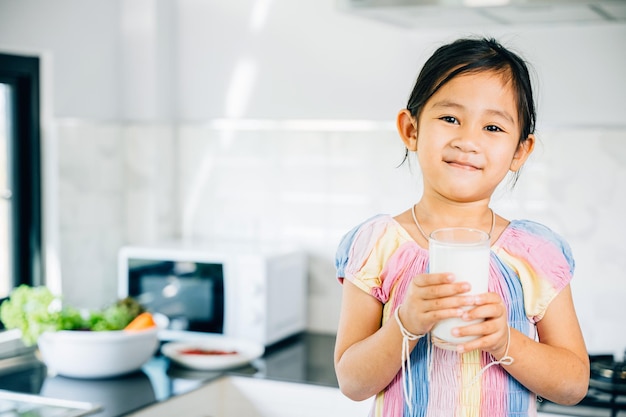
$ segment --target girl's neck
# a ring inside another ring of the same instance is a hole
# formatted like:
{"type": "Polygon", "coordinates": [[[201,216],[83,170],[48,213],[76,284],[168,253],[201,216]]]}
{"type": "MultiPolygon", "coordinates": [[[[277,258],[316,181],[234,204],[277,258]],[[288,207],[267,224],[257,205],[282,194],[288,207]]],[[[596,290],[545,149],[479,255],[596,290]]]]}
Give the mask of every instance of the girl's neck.
{"type": "Polygon", "coordinates": [[[446,227],[468,227],[482,230],[489,233],[492,229],[495,216],[488,205],[489,201],[479,202],[467,204],[451,203],[435,203],[422,199],[412,208],[419,225],[425,234],[428,235],[434,230],[446,227]]]}

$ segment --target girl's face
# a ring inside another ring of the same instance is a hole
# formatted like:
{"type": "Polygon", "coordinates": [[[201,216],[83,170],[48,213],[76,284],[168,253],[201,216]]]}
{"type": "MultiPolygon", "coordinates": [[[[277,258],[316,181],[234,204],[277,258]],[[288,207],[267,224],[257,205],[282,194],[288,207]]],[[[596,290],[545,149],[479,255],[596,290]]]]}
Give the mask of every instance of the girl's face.
{"type": "Polygon", "coordinates": [[[481,72],[461,75],[454,78],[442,87],[427,101],[421,113],[414,144],[406,142],[408,149],[416,150],[424,179],[425,192],[433,192],[453,201],[464,202],[488,199],[510,169],[517,172],[532,150],[535,141],[532,136],[518,145],[520,132],[516,99],[511,83],[506,81],[502,74],[491,72],[481,72]]]}

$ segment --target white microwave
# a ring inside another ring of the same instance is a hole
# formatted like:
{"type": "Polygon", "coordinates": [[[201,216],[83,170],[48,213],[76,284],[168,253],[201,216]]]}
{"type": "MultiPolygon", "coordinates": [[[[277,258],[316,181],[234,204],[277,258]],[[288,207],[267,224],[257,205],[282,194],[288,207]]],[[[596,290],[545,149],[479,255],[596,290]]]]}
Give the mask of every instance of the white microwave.
{"type": "Polygon", "coordinates": [[[167,317],[167,329],[162,333],[184,331],[217,333],[230,337],[247,339],[267,346],[305,330],[307,319],[307,256],[301,251],[264,248],[243,244],[198,245],[179,242],[166,244],[145,246],[127,246],[120,249],[118,259],[118,295],[122,298],[129,296],[136,299],[150,311],[167,317]]]}

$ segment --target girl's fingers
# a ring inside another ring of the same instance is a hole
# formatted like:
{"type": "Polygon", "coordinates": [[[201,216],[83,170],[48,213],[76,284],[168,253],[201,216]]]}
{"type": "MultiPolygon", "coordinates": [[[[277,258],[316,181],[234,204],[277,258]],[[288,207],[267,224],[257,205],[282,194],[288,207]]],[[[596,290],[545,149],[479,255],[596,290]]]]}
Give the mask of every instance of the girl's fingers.
{"type": "Polygon", "coordinates": [[[500,324],[494,320],[485,320],[478,323],[462,326],[452,329],[452,334],[459,337],[468,336],[485,336],[496,333],[498,332],[500,324]]]}
{"type": "Polygon", "coordinates": [[[410,324],[412,328],[420,328],[425,330],[421,333],[429,332],[434,324],[444,319],[453,318],[460,318],[463,314],[465,310],[460,306],[464,306],[465,297],[449,297],[440,299],[427,301],[421,300],[418,304],[403,303],[403,315],[410,324]]]}
{"type": "Polygon", "coordinates": [[[462,319],[466,321],[471,321],[479,319],[499,318],[504,314],[503,309],[498,305],[490,304],[488,305],[477,306],[463,312],[462,319]]]}
{"type": "MultiPolygon", "coordinates": [[[[467,352],[478,349],[490,352],[494,351],[497,347],[502,345],[502,341],[506,339],[507,335],[506,332],[494,331],[496,332],[487,333],[477,332],[484,335],[464,344],[457,345],[457,352],[467,352]]],[[[469,330],[464,328],[464,330],[458,332],[460,336],[469,336],[476,335],[476,332],[472,331],[470,335],[469,330]]],[[[453,334],[455,334],[455,329],[453,329],[453,334]]]]}
{"type": "Polygon", "coordinates": [[[506,337],[507,319],[506,308],[502,303],[500,297],[496,295],[482,294],[476,297],[478,305],[470,310],[464,311],[461,319],[468,321],[484,319],[478,323],[471,324],[453,329],[452,334],[459,337],[468,336],[479,336],[477,339],[458,346],[457,352],[465,352],[478,349],[490,352],[502,345],[502,340],[506,337]]]}
{"type": "Polygon", "coordinates": [[[495,304],[499,304],[503,303],[499,295],[495,293],[487,292],[489,293],[478,294],[474,295],[474,305],[495,304]]]}
{"type": "MultiPolygon", "coordinates": [[[[469,296],[465,294],[472,288],[468,282],[454,282],[454,275],[443,273],[435,274],[422,274],[415,276],[408,289],[408,293],[403,302],[403,314],[411,328],[419,328],[429,330],[434,324],[443,319],[463,317],[468,307],[478,305],[484,300],[478,300],[475,295],[469,296]]],[[[480,314],[489,314],[489,311],[485,311],[480,314]]],[[[488,301],[490,297],[482,297],[488,301]]]]}
{"type": "Polygon", "coordinates": [[[472,299],[464,296],[453,296],[449,297],[429,299],[423,299],[421,302],[423,312],[432,312],[440,310],[447,310],[451,309],[458,310],[458,315],[454,317],[461,317],[467,310],[467,308],[473,305],[471,300],[472,299]]]}
{"type": "Polygon", "coordinates": [[[426,286],[434,285],[451,283],[455,281],[454,275],[449,273],[426,273],[416,275],[413,279],[413,283],[419,286],[425,287],[426,286]]]}
{"type": "Polygon", "coordinates": [[[500,301],[499,297],[493,297],[484,294],[473,297],[474,307],[465,311],[462,317],[465,321],[470,321],[478,319],[498,319],[503,316],[506,317],[506,308],[500,301]],[[485,301],[496,301],[494,302],[483,302],[485,301]]]}
{"type": "Polygon", "coordinates": [[[406,311],[411,314],[419,316],[424,316],[426,320],[433,321],[438,321],[444,318],[456,317],[461,318],[465,311],[463,308],[465,305],[462,297],[449,297],[430,301],[422,301],[418,304],[414,306],[408,303],[403,303],[403,306],[406,306],[406,311]]]}
{"type": "Polygon", "coordinates": [[[440,298],[449,297],[468,292],[471,288],[470,284],[466,282],[449,282],[445,274],[424,274],[426,275],[434,275],[433,279],[424,278],[424,275],[419,276],[414,279],[412,283],[414,288],[411,288],[419,295],[421,299],[430,300],[440,298]]]}

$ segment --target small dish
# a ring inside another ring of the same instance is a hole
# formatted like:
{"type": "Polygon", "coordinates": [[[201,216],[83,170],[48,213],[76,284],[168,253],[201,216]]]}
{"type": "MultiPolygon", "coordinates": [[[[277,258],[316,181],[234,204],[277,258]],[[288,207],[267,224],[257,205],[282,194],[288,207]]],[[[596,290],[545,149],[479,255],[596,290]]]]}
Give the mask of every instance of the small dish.
{"type": "Polygon", "coordinates": [[[229,338],[220,336],[221,337],[199,338],[195,340],[189,340],[165,343],[161,348],[162,354],[178,364],[191,369],[202,370],[223,370],[242,366],[262,356],[264,352],[263,345],[246,340],[229,338]]]}

